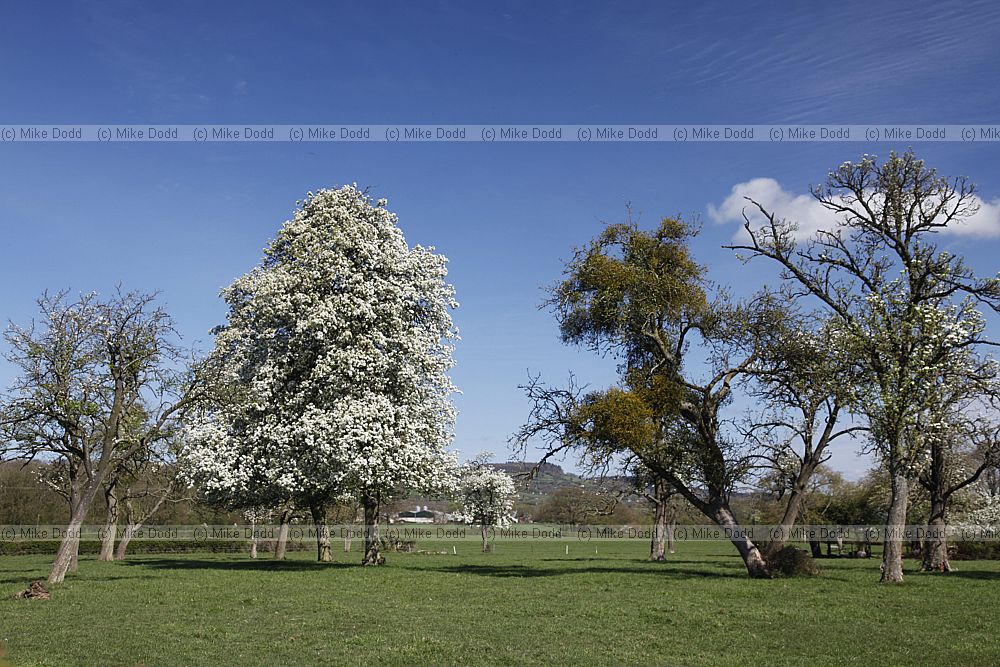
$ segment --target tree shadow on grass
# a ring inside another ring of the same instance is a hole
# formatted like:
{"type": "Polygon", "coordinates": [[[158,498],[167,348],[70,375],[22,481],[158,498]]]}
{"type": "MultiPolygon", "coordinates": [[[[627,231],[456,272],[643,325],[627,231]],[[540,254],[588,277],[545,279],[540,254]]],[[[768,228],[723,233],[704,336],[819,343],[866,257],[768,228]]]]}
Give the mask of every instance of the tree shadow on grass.
{"type": "Polygon", "coordinates": [[[698,565],[714,567],[736,567],[743,568],[742,562],[738,562],[735,557],[731,562],[723,559],[716,560],[700,559],[678,559],[668,558],[662,561],[654,561],[644,558],[633,558],[625,559],[618,557],[610,557],[585,556],[574,558],[570,557],[558,558],[542,558],[537,560],[544,562],[568,562],[607,561],[634,563],[638,566],[644,566],[656,568],[661,567],[667,567],[675,564],[690,565],[698,565]]]}
{"type": "Polygon", "coordinates": [[[1000,571],[964,570],[953,570],[947,573],[933,572],[921,572],[917,574],[922,578],[935,578],[946,579],[957,578],[984,581],[1000,581],[1000,571]]]}
{"type": "Polygon", "coordinates": [[[140,559],[125,561],[125,565],[137,567],[147,567],[155,569],[174,569],[179,570],[204,569],[234,571],[313,571],[349,568],[361,566],[349,563],[323,563],[311,561],[289,560],[282,561],[261,559],[231,560],[200,559],[192,558],[155,558],[153,559],[140,559]]]}
{"type": "MultiPolygon", "coordinates": [[[[88,572],[86,575],[80,576],[72,574],[68,575],[66,581],[71,582],[81,581],[82,582],[106,582],[120,580],[127,580],[132,581],[144,579],[152,579],[157,578],[151,575],[104,576],[97,576],[88,572]]],[[[47,574],[43,574],[37,577],[16,576],[10,577],[0,578],[0,585],[24,583],[26,584],[38,579],[48,586],[46,580],[47,574]]]]}
{"type": "Polygon", "coordinates": [[[682,568],[658,568],[627,566],[597,566],[564,568],[546,567],[541,568],[524,565],[485,565],[470,564],[432,567],[404,568],[423,571],[434,571],[452,574],[468,574],[501,578],[524,578],[547,577],[583,574],[627,574],[677,578],[746,578],[745,572],[736,571],[732,572],[704,569],[682,568]]]}

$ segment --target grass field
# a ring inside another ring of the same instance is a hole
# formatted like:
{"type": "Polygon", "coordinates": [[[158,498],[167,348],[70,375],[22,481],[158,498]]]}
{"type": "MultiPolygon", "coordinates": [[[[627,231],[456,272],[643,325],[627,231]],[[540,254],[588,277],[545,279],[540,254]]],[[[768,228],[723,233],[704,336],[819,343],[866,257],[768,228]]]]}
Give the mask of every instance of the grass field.
{"type": "Polygon", "coordinates": [[[441,555],[391,553],[384,568],[363,568],[354,564],[359,554],[334,554],[343,562],[323,565],[310,561],[311,553],[295,553],[285,562],[228,555],[138,556],[126,563],[101,563],[87,557],[49,601],[14,601],[10,595],[46,573],[49,556],[10,556],[0,559],[0,635],[12,665],[117,665],[480,664],[873,665],[1000,665],[1000,562],[960,562],[952,575],[911,574],[902,586],[878,585],[878,560],[822,560],[823,575],[812,579],[748,580],[728,543],[683,543],[666,564],[645,562],[646,545],[640,542],[571,544],[568,557],[563,543],[501,543],[496,554],[477,554],[472,542],[463,542],[457,555],[441,555]]]}

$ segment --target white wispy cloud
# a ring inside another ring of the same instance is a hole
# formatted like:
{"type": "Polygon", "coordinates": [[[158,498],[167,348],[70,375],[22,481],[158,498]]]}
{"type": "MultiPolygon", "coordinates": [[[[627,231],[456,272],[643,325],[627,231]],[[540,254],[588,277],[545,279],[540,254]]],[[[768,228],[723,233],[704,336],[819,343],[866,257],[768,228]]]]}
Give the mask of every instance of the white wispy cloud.
{"type": "MultiPolygon", "coordinates": [[[[779,217],[798,223],[798,237],[803,239],[811,236],[817,229],[830,229],[836,224],[837,216],[817,201],[808,193],[797,194],[784,189],[774,178],[761,177],[735,184],[728,195],[719,205],[709,203],[707,208],[709,219],[718,224],[740,223],[741,227],[735,234],[740,237],[743,233],[744,212],[755,227],[765,222],[762,214],[747,198],[754,200],[779,217]]],[[[978,210],[975,214],[944,229],[940,233],[977,238],[1000,238],[1000,198],[989,201],[974,197],[978,210]]]]}

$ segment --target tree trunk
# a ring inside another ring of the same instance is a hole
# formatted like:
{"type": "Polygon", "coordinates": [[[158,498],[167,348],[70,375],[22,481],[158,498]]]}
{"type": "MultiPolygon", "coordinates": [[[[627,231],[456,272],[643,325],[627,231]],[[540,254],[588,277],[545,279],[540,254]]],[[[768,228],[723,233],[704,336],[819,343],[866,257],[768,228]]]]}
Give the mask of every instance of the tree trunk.
{"type": "Polygon", "coordinates": [[[255,509],[251,515],[252,517],[250,525],[251,529],[250,548],[250,552],[249,554],[251,559],[256,559],[258,554],[258,534],[256,528],[256,519],[257,515],[255,509]]]}
{"type": "Polygon", "coordinates": [[[930,515],[927,527],[927,536],[924,541],[923,548],[922,570],[934,572],[951,572],[948,556],[947,541],[945,531],[945,523],[946,501],[938,498],[932,498],[930,515]]]}
{"type": "Polygon", "coordinates": [[[277,560],[284,560],[286,556],[287,545],[290,527],[290,523],[293,512],[291,508],[286,508],[281,511],[280,520],[279,535],[275,547],[274,558],[277,560]]]}
{"type": "Polygon", "coordinates": [[[689,488],[669,470],[643,457],[642,461],[649,468],[669,481],[672,487],[708,518],[725,530],[744,563],[749,578],[770,578],[771,574],[766,559],[761,551],[751,539],[747,530],[740,526],[731,510],[723,484],[720,480],[725,478],[720,471],[719,479],[708,485],[709,500],[706,500],[689,488]]]}
{"type": "Polygon", "coordinates": [[[886,525],[881,581],[888,583],[903,582],[903,532],[906,520],[908,493],[908,485],[901,461],[889,460],[890,473],[891,499],[886,525]]]}
{"type": "MultiPolygon", "coordinates": [[[[69,497],[70,515],[70,519],[73,516],[79,503],[81,494],[79,477],[76,466],[71,464],[67,459],[68,472],[70,483],[69,497]]],[[[78,540],[73,549],[68,569],[68,571],[74,572],[78,571],[79,543],[78,540]]]]}
{"type": "Polygon", "coordinates": [[[674,530],[676,522],[675,516],[671,516],[666,525],[666,533],[667,549],[670,554],[675,554],[674,530]]]}
{"type": "Polygon", "coordinates": [[[482,552],[485,553],[488,551],[488,526],[484,523],[481,528],[482,548],[482,552]]]}
{"type": "Polygon", "coordinates": [[[716,507],[712,513],[711,518],[721,527],[729,531],[731,542],[736,548],[744,563],[748,574],[752,578],[770,578],[770,572],[765,558],[758,547],[746,536],[746,529],[740,526],[726,502],[722,506],[716,507]]]}
{"type": "Polygon", "coordinates": [[[103,533],[101,537],[101,548],[98,561],[112,561],[114,558],[114,550],[117,533],[118,503],[115,486],[112,484],[105,489],[105,496],[107,511],[106,520],[103,533]]]}
{"type": "Polygon", "coordinates": [[[75,507],[67,527],[67,531],[57,551],[47,582],[54,585],[63,582],[66,574],[77,561],[80,537],[80,530],[85,520],[87,512],[94,499],[103,480],[104,475],[99,474],[93,478],[89,479],[75,507]]]}
{"type": "Polygon", "coordinates": [[[667,504],[659,491],[661,482],[657,481],[655,487],[656,498],[654,511],[653,532],[651,540],[649,561],[665,561],[665,547],[667,528],[667,504]]]}
{"type": "Polygon", "coordinates": [[[373,566],[382,564],[384,560],[379,551],[379,528],[378,524],[379,514],[379,503],[377,497],[367,494],[363,498],[365,528],[364,551],[362,565],[373,566]]]}
{"type": "Polygon", "coordinates": [[[78,570],[79,562],[79,540],[74,542],[72,547],[72,551],[68,568],[67,572],[75,572],[78,570]]]}
{"type": "Polygon", "coordinates": [[[319,562],[332,562],[332,550],[328,525],[327,526],[326,509],[323,505],[312,505],[310,508],[316,530],[317,548],[317,558],[319,562]]]}
{"type": "Polygon", "coordinates": [[[127,548],[134,534],[141,528],[141,524],[137,524],[127,523],[120,540],[119,541],[115,553],[115,560],[120,561],[125,560],[127,548]]]}
{"type": "MultiPolygon", "coordinates": [[[[792,529],[795,525],[801,511],[807,483],[813,472],[814,466],[804,466],[801,469],[790,492],[782,517],[778,523],[774,538],[767,546],[765,551],[768,556],[775,554],[786,545],[792,529]]],[[[818,556],[818,547],[811,550],[814,558],[818,556]]]]}
{"type": "Polygon", "coordinates": [[[922,570],[932,572],[951,572],[948,556],[947,537],[945,531],[945,520],[948,503],[953,492],[967,483],[971,483],[976,477],[966,478],[966,482],[949,489],[949,476],[947,472],[945,446],[937,440],[931,447],[931,462],[925,477],[918,478],[929,492],[930,498],[930,511],[928,519],[927,530],[922,546],[922,570]]]}

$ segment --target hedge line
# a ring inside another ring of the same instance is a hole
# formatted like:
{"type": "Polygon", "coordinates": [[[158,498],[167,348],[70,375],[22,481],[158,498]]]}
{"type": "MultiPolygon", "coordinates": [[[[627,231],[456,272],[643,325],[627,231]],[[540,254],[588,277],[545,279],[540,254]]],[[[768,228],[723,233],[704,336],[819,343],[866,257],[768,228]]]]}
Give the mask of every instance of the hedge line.
{"type": "MultiPolygon", "coordinates": [[[[134,540],[129,543],[127,551],[129,555],[142,554],[175,553],[246,553],[250,550],[248,542],[240,542],[217,540],[197,541],[147,540],[134,540]]],[[[58,540],[40,541],[27,541],[0,542],[0,555],[10,555],[55,554],[59,545],[58,540]]],[[[84,555],[99,554],[101,546],[100,540],[84,540],[80,542],[79,553],[84,555]]],[[[297,551],[315,548],[315,544],[298,541],[288,541],[287,551],[297,551]]],[[[258,550],[264,552],[273,551],[273,542],[258,542],[258,550]]]]}
{"type": "Polygon", "coordinates": [[[964,541],[954,543],[949,545],[950,551],[949,557],[956,560],[996,560],[1000,559],[1000,542],[968,542],[964,541]]]}

